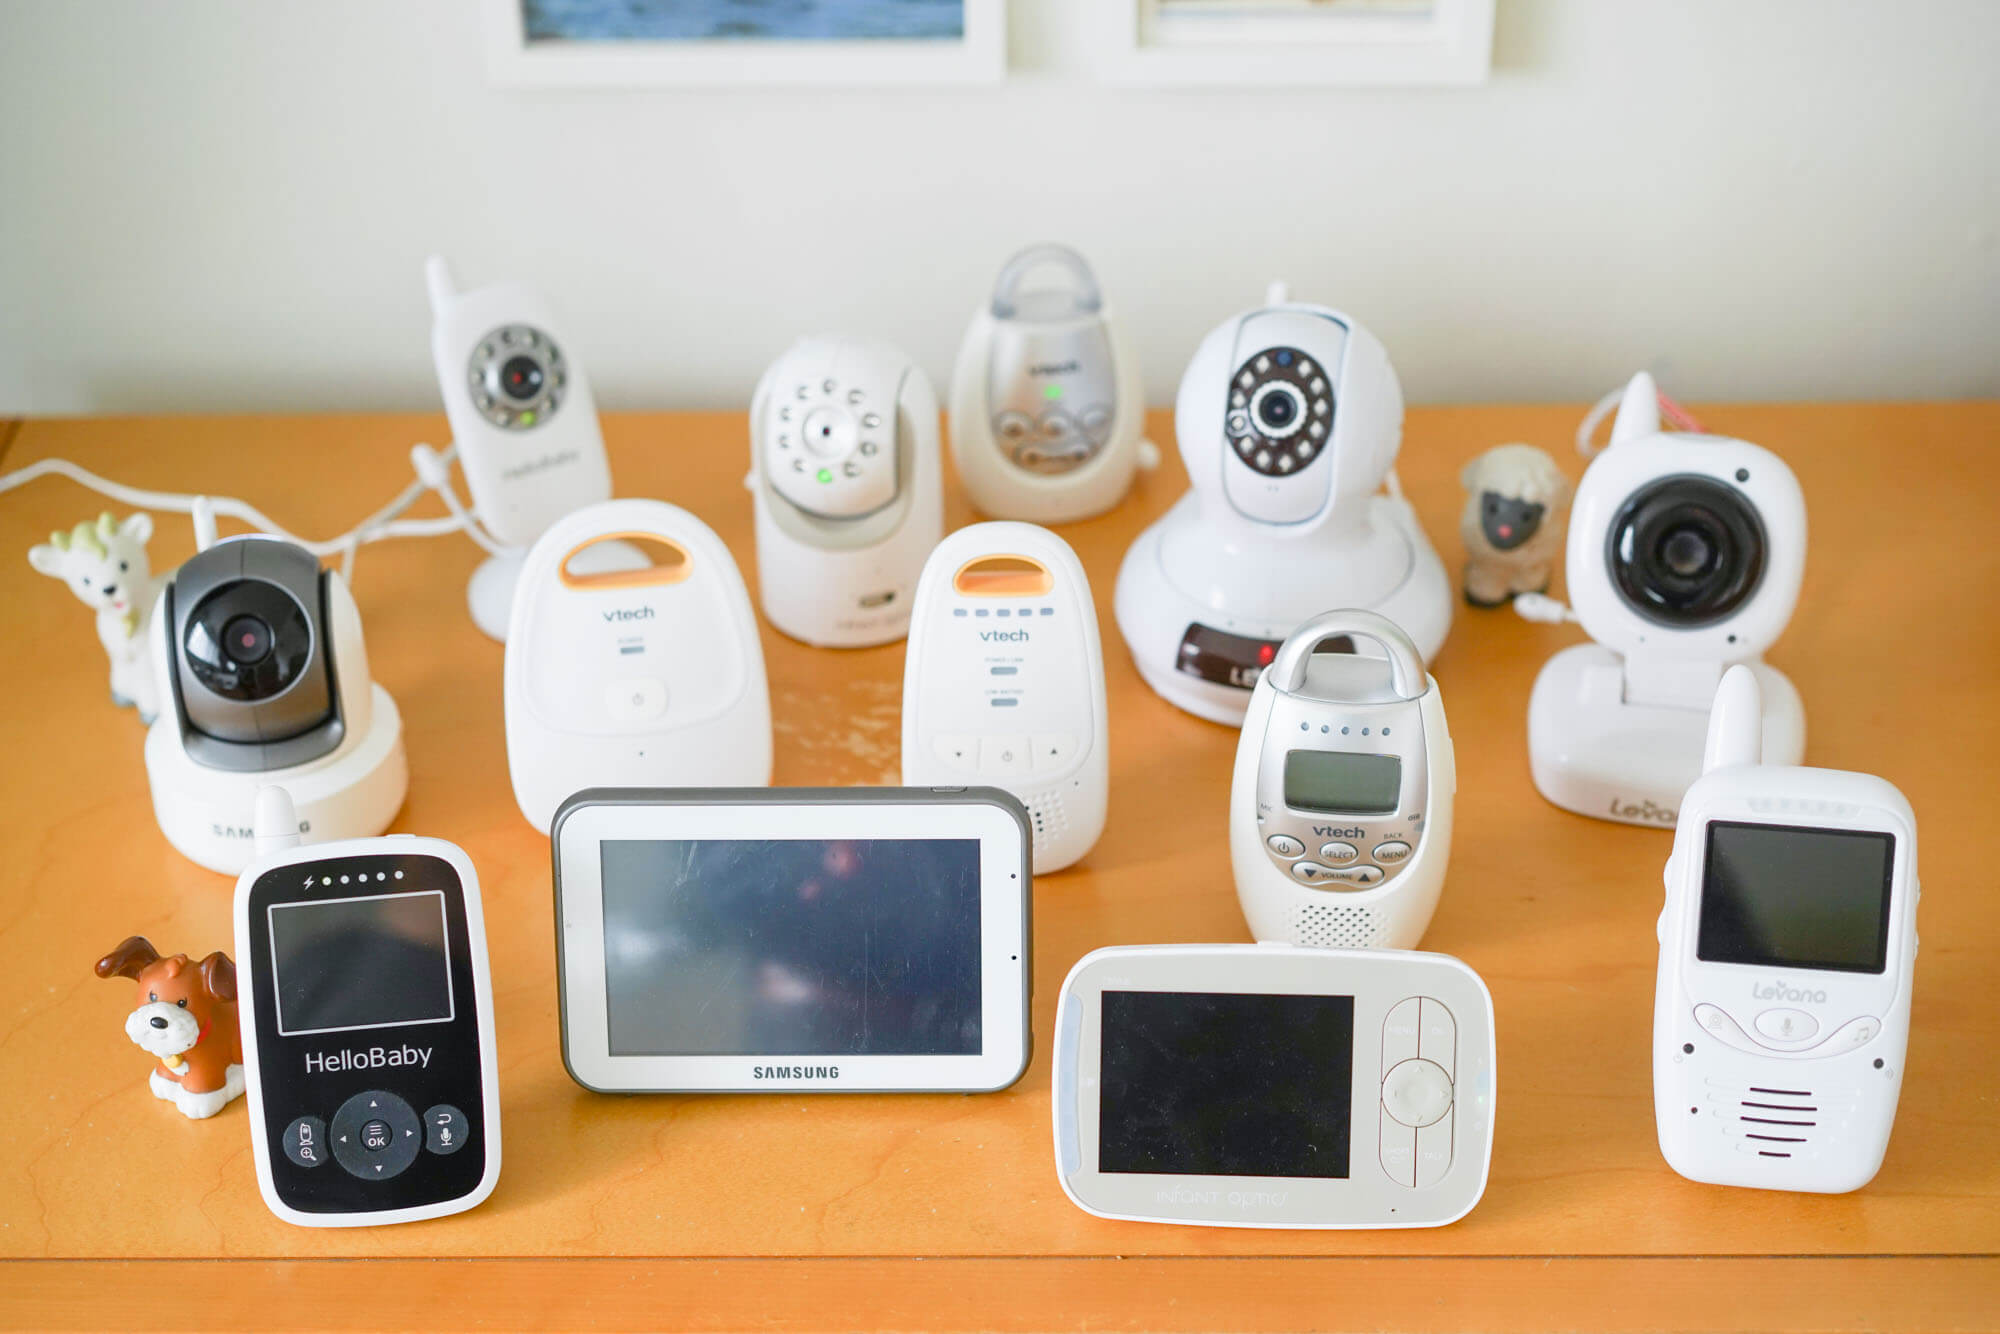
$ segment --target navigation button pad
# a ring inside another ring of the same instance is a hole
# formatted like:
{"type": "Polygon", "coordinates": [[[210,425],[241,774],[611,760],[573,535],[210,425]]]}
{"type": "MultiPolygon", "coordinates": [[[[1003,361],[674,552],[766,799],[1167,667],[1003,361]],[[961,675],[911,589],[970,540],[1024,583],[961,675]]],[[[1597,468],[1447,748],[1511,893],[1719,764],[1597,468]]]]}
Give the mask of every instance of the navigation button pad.
{"type": "Polygon", "coordinates": [[[415,1159],[421,1146],[422,1126],[413,1108],[404,1099],[384,1090],[368,1090],[350,1097],[334,1114],[330,1128],[333,1157],[350,1174],[364,1180],[387,1180],[401,1174],[415,1159]]]}

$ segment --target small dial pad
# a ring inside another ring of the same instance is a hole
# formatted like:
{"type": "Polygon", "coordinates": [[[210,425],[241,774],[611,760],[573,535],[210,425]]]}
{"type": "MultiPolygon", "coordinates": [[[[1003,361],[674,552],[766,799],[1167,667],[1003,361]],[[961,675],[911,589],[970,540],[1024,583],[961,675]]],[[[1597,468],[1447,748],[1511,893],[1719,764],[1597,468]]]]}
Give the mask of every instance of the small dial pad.
{"type": "Polygon", "coordinates": [[[567,368],[560,346],[545,332],[525,323],[497,327],[478,342],[468,360],[467,389],[476,408],[487,421],[504,430],[525,431],[542,425],[560,409],[568,390],[567,368]]]}
{"type": "Polygon", "coordinates": [[[315,1169],[334,1161],[349,1174],[364,1181],[390,1181],[411,1168],[422,1150],[441,1157],[456,1153],[472,1136],[472,1127],[464,1112],[449,1103],[430,1107],[420,1118],[408,1101],[389,1091],[377,1089],[354,1094],[335,1111],[329,1122],[308,1114],[294,1119],[283,1133],[282,1146],[287,1159],[301,1168],[315,1169]]]}
{"type": "Polygon", "coordinates": [[[1298,348],[1281,346],[1257,351],[1237,368],[1230,385],[1224,427],[1231,450],[1246,465],[1262,475],[1277,477],[1293,474],[1311,465],[1325,449],[1333,426],[1334,394],[1326,369],[1298,348]]]}

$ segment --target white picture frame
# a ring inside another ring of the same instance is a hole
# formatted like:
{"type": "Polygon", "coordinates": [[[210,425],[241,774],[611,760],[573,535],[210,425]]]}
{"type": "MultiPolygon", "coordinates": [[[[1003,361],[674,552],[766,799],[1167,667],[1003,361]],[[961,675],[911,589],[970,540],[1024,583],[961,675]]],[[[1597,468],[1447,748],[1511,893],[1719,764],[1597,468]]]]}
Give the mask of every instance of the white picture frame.
{"type": "Polygon", "coordinates": [[[1275,6],[1266,11],[1177,13],[1159,0],[1090,0],[1094,7],[1093,62],[1101,80],[1126,85],[1320,86],[1470,85],[1485,82],[1490,70],[1496,0],[1432,0],[1426,13],[1368,12],[1316,13],[1275,6]]]}
{"type": "Polygon", "coordinates": [[[520,0],[480,0],[488,78],[497,86],[516,88],[710,87],[740,85],[845,86],[927,85],[999,82],[1006,72],[1006,0],[963,0],[964,32],[962,39],[905,40],[884,38],[787,40],[760,39],[529,41],[520,0]]]}

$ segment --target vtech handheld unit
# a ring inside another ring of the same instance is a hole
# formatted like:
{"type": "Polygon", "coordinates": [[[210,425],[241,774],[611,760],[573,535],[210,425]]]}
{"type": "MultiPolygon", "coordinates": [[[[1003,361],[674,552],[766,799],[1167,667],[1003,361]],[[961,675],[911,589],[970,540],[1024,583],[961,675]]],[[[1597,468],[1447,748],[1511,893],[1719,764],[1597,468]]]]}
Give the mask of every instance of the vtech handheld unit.
{"type": "Polygon", "coordinates": [[[1410,639],[1391,621],[1370,611],[1341,610],[1315,617],[1287,639],[1256,685],[1239,740],[1229,803],[1232,869],[1245,919],[1258,941],[1351,948],[1412,948],[1421,940],[1435,909],[1450,858],[1456,759],[1437,684],[1426,672],[1410,639]],[[1357,640],[1370,642],[1387,657],[1365,657],[1350,651],[1357,640]]]}
{"type": "MultiPolygon", "coordinates": [[[[412,1221],[460,1212],[481,1202],[492,1192],[501,1164],[499,1108],[489,967],[477,874],[463,851],[443,840],[398,835],[301,847],[260,835],[260,855],[237,881],[235,915],[241,1021],[255,1162],[262,1196],[279,1218],[303,1226],[355,1226],[412,1221]]],[[[289,798],[277,787],[259,794],[259,830],[296,829],[289,798]]]]}

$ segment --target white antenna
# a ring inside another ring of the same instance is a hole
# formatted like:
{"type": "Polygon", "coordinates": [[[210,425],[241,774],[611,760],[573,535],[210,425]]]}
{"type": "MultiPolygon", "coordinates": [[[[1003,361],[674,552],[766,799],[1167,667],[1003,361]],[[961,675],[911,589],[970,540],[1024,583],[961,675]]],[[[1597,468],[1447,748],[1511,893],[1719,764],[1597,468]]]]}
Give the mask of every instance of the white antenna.
{"type": "Polygon", "coordinates": [[[208,496],[195,496],[190,508],[194,530],[196,552],[204,552],[214,545],[218,535],[213,501],[208,496]]]}
{"type": "Polygon", "coordinates": [[[1281,306],[1289,303],[1290,299],[1288,283],[1283,280],[1275,280],[1267,286],[1265,302],[1266,306],[1281,306]]]}
{"type": "Polygon", "coordinates": [[[1610,445],[1615,446],[1628,440],[1654,435],[1660,433],[1660,417],[1657,385],[1650,373],[1641,370],[1632,377],[1625,389],[1611,430],[1610,445]]]}
{"type": "Polygon", "coordinates": [[[1704,751],[1703,772],[1707,773],[1723,767],[1761,764],[1762,736],[1761,687],[1753,670],[1745,664],[1738,664],[1725,671],[1712,704],[1704,751]]]}
{"type": "Polygon", "coordinates": [[[433,255],[427,259],[425,267],[426,285],[433,313],[437,314],[456,297],[456,289],[453,277],[446,260],[440,255],[433,255]]]}
{"type": "Polygon", "coordinates": [[[259,788],[256,796],[254,822],[255,850],[259,856],[299,846],[302,842],[295,807],[287,790],[282,786],[269,785],[259,788]]]}

